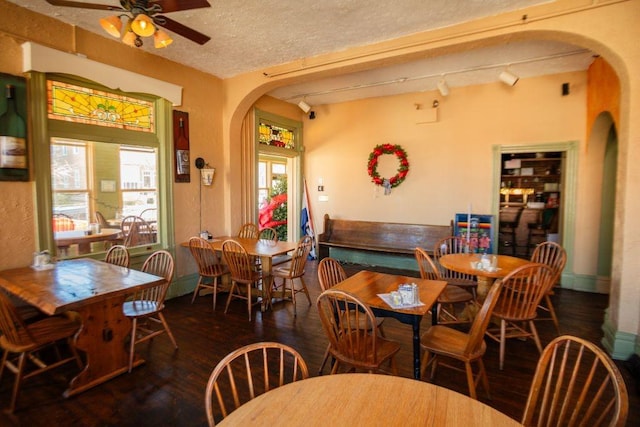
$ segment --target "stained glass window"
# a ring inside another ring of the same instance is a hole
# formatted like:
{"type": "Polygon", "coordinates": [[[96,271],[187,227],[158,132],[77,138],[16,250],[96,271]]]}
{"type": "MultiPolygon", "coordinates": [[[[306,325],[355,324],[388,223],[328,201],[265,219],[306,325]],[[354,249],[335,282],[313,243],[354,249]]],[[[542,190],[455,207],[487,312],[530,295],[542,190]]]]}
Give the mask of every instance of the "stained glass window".
{"type": "Polygon", "coordinates": [[[154,132],[154,103],[122,95],[60,82],[47,80],[48,104],[48,117],[52,119],[108,127],[118,128],[142,132],[154,132]]]}
{"type": "Polygon", "coordinates": [[[262,122],[259,125],[259,143],[264,145],[271,146],[280,147],[288,149],[295,149],[296,142],[295,139],[294,134],[291,130],[262,122]]]}

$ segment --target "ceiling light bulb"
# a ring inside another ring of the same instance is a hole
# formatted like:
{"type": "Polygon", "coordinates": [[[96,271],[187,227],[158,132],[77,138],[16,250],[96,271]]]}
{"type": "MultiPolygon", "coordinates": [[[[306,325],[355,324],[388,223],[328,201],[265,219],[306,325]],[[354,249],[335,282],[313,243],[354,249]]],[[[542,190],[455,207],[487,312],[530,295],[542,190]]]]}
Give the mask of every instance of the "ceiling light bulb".
{"type": "Polygon", "coordinates": [[[151,18],[143,13],[137,15],[131,24],[131,28],[133,32],[142,37],[147,37],[151,36],[155,33],[156,29],[154,24],[151,18]]]}
{"type": "Polygon", "coordinates": [[[154,44],[155,48],[162,48],[166,47],[173,42],[173,40],[167,33],[162,30],[157,30],[154,35],[154,44]]]}
{"type": "Polygon", "coordinates": [[[499,78],[502,82],[510,86],[514,86],[516,84],[519,79],[519,77],[512,73],[506,70],[505,70],[500,73],[499,78]]]}
{"type": "Polygon", "coordinates": [[[311,110],[311,106],[303,100],[298,103],[299,108],[306,114],[307,113],[311,110]]]}
{"type": "Polygon", "coordinates": [[[437,83],[437,87],[441,95],[444,97],[448,96],[450,91],[449,92],[449,88],[445,80],[443,79],[437,83]]]}
{"type": "Polygon", "coordinates": [[[102,18],[99,20],[100,24],[105,31],[109,34],[115,37],[119,38],[121,34],[122,23],[119,17],[115,15],[106,18],[102,18]]]}

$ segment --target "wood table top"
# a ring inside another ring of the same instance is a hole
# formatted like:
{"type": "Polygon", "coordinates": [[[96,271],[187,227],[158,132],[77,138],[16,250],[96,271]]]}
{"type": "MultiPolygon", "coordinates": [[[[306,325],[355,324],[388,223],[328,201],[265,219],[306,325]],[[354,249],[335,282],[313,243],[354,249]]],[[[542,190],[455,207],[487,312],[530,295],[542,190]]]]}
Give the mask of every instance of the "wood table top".
{"type": "MultiPolygon", "coordinates": [[[[222,245],[225,240],[233,240],[241,244],[245,249],[249,255],[256,256],[262,256],[272,257],[284,254],[296,249],[298,242],[276,241],[260,239],[241,238],[233,236],[218,236],[208,241],[216,251],[222,251],[222,245]]],[[[189,241],[181,243],[181,246],[189,248],[189,241]]]]}
{"type": "Polygon", "coordinates": [[[388,274],[384,273],[363,270],[350,277],[336,285],[333,289],[343,290],[355,295],[370,307],[422,316],[428,312],[446,286],[446,281],[425,280],[420,278],[388,274]],[[385,294],[398,290],[398,286],[407,283],[415,283],[418,285],[420,300],[424,305],[416,307],[406,308],[393,308],[378,296],[378,294],[385,294]]]}
{"type": "Polygon", "coordinates": [[[460,393],[422,381],[387,375],[354,373],[321,376],[290,383],[261,395],[241,406],[223,419],[220,425],[244,425],[261,426],[284,425],[324,426],[341,425],[388,425],[451,426],[521,426],[518,422],[489,406],[460,393]]]}
{"type": "Polygon", "coordinates": [[[472,267],[471,263],[480,261],[482,255],[478,254],[447,254],[440,257],[439,261],[442,266],[450,270],[456,271],[461,273],[493,278],[502,278],[515,269],[531,262],[530,260],[504,255],[489,255],[497,257],[497,270],[492,272],[486,270],[482,270],[472,267]]]}
{"type": "Polygon", "coordinates": [[[68,246],[73,244],[94,242],[115,239],[119,237],[121,230],[116,228],[102,228],[100,233],[90,234],[85,234],[85,232],[81,230],[64,231],[56,232],[54,234],[54,239],[57,246],[68,246]]]}
{"type": "Polygon", "coordinates": [[[113,296],[132,293],[139,288],[161,283],[164,279],[158,276],[127,268],[121,267],[89,258],[80,258],[56,262],[50,270],[38,270],[31,267],[24,267],[0,271],[0,286],[9,292],[50,315],[58,314],[94,302],[113,296]]]}

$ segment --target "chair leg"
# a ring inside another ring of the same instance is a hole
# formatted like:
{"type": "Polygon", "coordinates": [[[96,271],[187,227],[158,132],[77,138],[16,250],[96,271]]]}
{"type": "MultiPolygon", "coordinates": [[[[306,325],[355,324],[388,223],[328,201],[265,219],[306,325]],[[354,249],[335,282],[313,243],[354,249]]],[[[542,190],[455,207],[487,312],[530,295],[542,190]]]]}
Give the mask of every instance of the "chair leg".
{"type": "Polygon", "coordinates": [[[252,292],[251,285],[249,284],[247,284],[247,300],[248,316],[250,322],[252,319],[252,292]]]}
{"type": "Polygon", "coordinates": [[[420,368],[421,378],[422,378],[426,369],[428,366],[430,358],[430,353],[429,351],[425,351],[423,357],[422,356],[421,370],[420,368]]]}
{"type": "Polygon", "coordinates": [[[173,344],[175,349],[178,349],[178,347],[175,339],[170,329],[168,324],[165,319],[164,315],[160,312],[158,312],[158,316],[166,332],[173,344]]]}
{"type": "Polygon", "coordinates": [[[534,324],[534,321],[529,321],[529,324],[534,340],[539,351],[539,353],[542,353],[542,347],[541,342],[538,335],[537,330],[534,324]]]}
{"type": "Polygon", "coordinates": [[[217,276],[213,278],[213,311],[215,311],[217,299],[217,290],[218,278],[217,276]]]}
{"type": "Polygon", "coordinates": [[[499,363],[499,370],[503,370],[506,341],[506,322],[503,318],[501,321],[500,340],[499,363]]]}
{"type": "Polygon", "coordinates": [[[137,322],[137,318],[134,317],[132,320],[132,328],[130,344],[128,373],[131,373],[133,362],[135,351],[136,336],[137,322]]]}
{"type": "Polygon", "coordinates": [[[558,335],[561,335],[559,323],[556,313],[549,294],[545,294],[545,301],[547,305],[547,308],[556,328],[558,335]]]}
{"type": "Polygon", "coordinates": [[[231,301],[233,297],[233,293],[237,286],[237,283],[234,281],[233,280],[230,288],[228,297],[224,312],[226,314],[231,301]]]}
{"type": "Polygon", "coordinates": [[[299,279],[302,285],[302,289],[306,296],[308,300],[310,307],[312,304],[312,303],[308,289],[304,280],[302,276],[299,279]]]}
{"type": "Polygon", "coordinates": [[[482,358],[478,358],[478,362],[480,373],[479,373],[482,384],[486,392],[488,400],[489,399],[491,399],[489,384],[484,364],[482,358]]]}
{"type": "Polygon", "coordinates": [[[465,362],[465,368],[467,380],[470,396],[473,399],[477,400],[476,389],[475,384],[475,380],[473,375],[473,371],[470,362],[465,362]]]}
{"type": "Polygon", "coordinates": [[[193,304],[198,294],[202,280],[202,276],[200,276],[195,289],[192,297],[191,304],[193,304]]]}
{"type": "Polygon", "coordinates": [[[13,413],[15,410],[18,396],[23,376],[24,366],[26,359],[26,353],[21,353],[18,360],[18,364],[16,374],[10,405],[8,409],[8,413],[13,413]]]}
{"type": "Polygon", "coordinates": [[[325,351],[325,352],[322,363],[318,371],[318,376],[321,376],[322,374],[327,361],[328,361],[329,357],[329,350],[330,346],[327,346],[327,348],[325,351]]]}

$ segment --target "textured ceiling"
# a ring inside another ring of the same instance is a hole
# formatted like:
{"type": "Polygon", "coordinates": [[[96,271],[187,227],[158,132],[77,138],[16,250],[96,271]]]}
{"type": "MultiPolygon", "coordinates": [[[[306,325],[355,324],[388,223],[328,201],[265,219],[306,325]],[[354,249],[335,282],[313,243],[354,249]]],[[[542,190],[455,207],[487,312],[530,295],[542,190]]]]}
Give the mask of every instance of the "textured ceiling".
{"type": "MultiPolygon", "coordinates": [[[[329,52],[334,52],[473,20],[548,2],[536,0],[325,0],[208,0],[212,7],[166,14],[170,18],[210,36],[212,40],[201,46],[177,35],[173,35],[174,43],[165,49],[155,49],[150,38],[142,48],[149,52],[223,78],[329,52]]],[[[587,68],[592,55],[573,46],[547,41],[518,43],[432,59],[278,89],[270,94],[295,103],[304,96],[315,105],[365,97],[434,89],[442,73],[451,87],[495,81],[499,67],[513,63],[510,69],[523,77],[587,68]],[[541,61],[530,61],[531,58],[542,58],[575,52],[546,64],[541,61]],[[497,68],[471,72],[462,71],[492,64],[497,68]],[[405,81],[397,84],[379,84],[396,80],[405,81]]],[[[18,5],[108,37],[99,25],[98,20],[113,13],[99,10],[51,6],[44,0],[7,0],[18,5]]],[[[99,3],[119,6],[119,0],[91,0],[84,3],[99,3]]]]}

